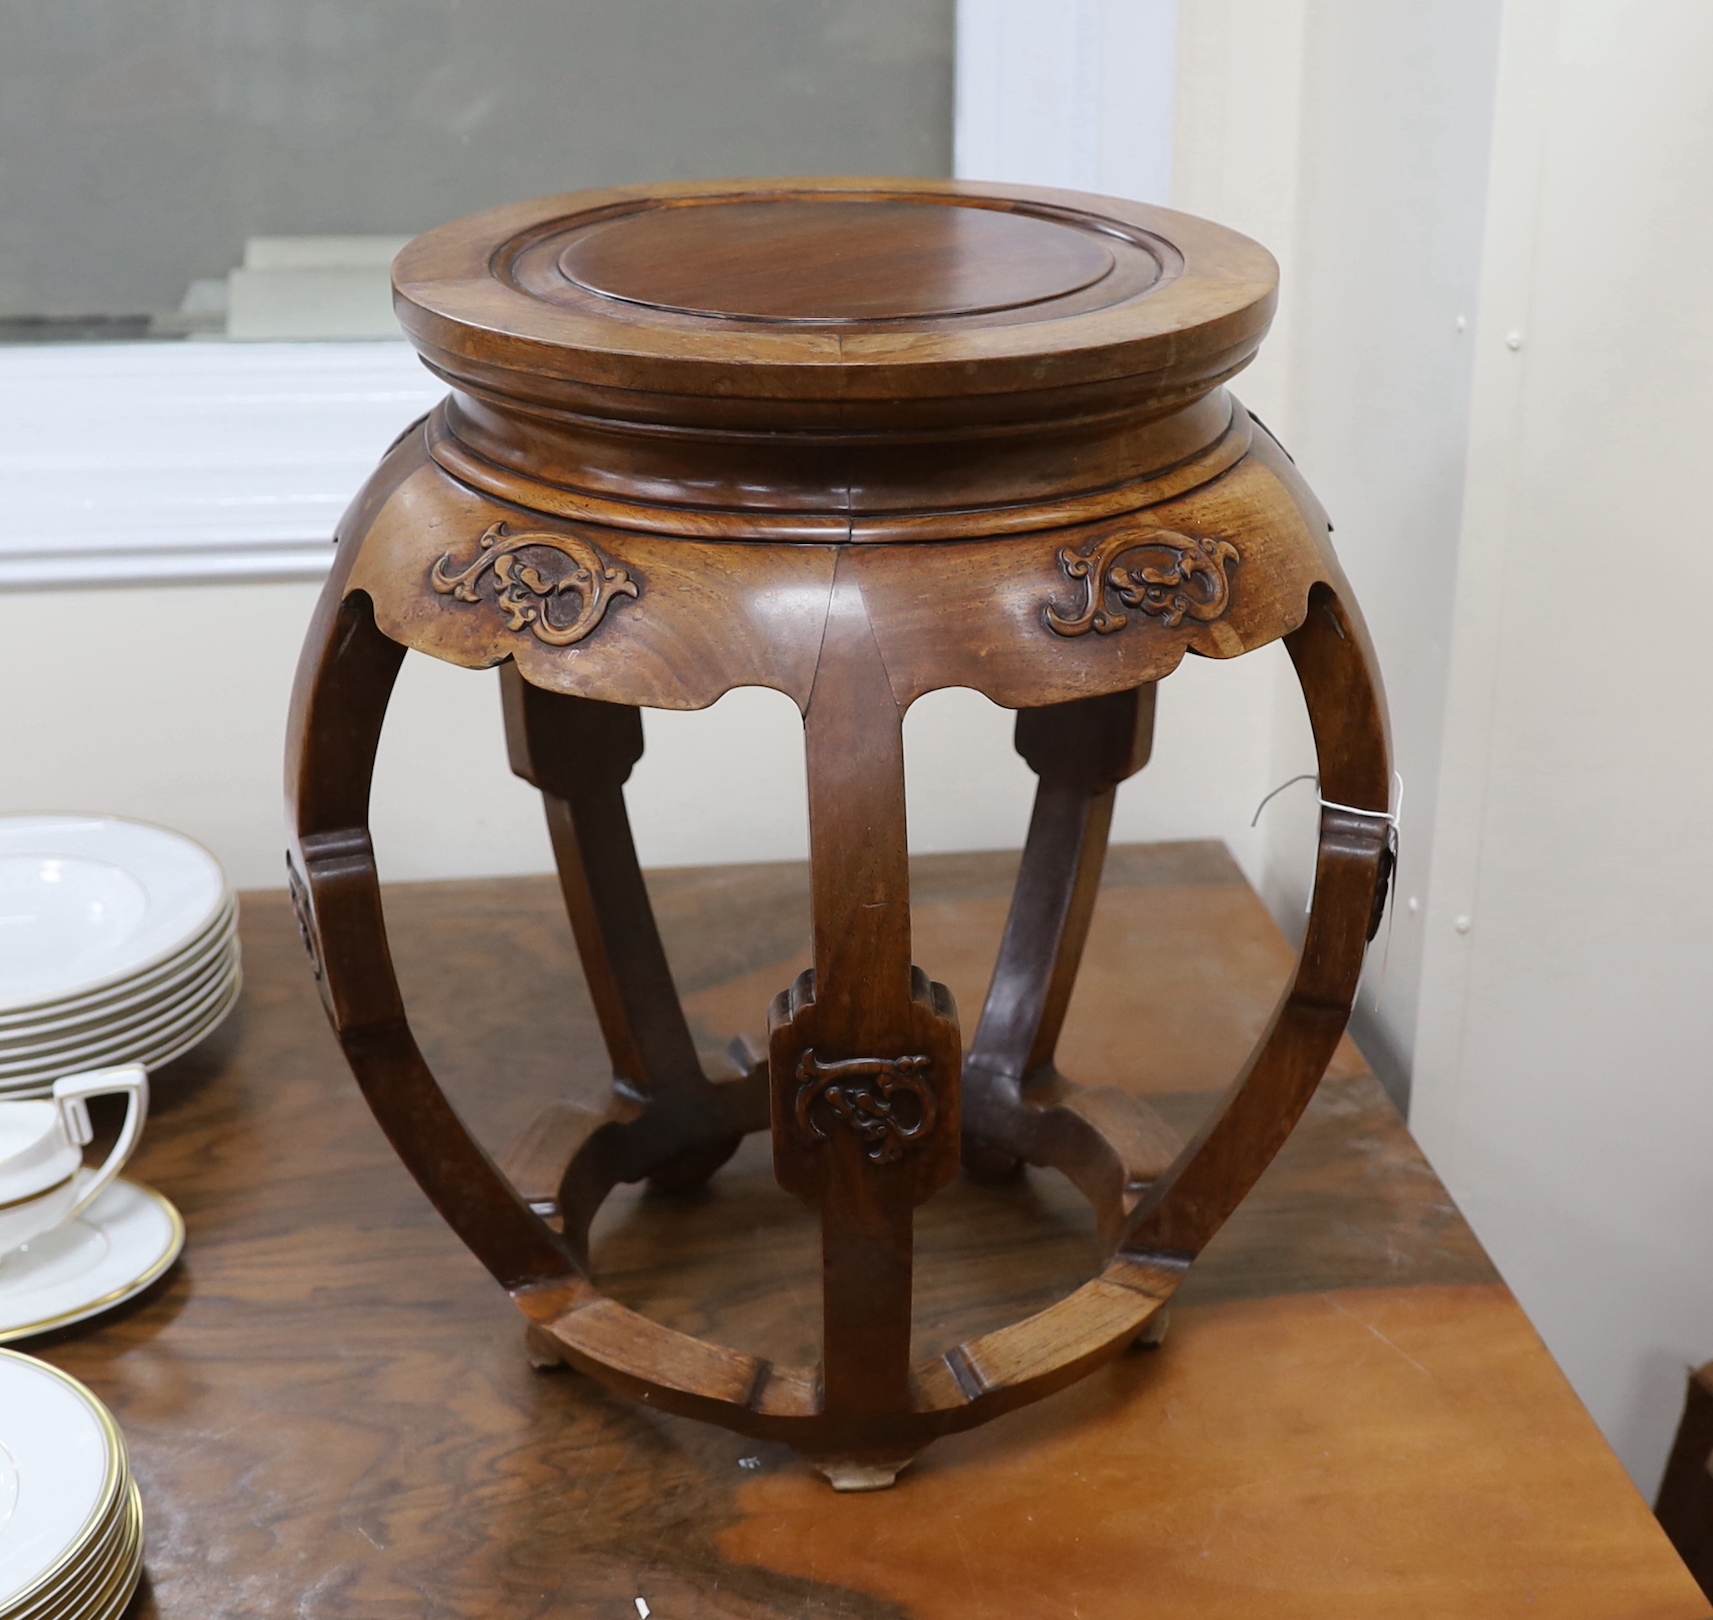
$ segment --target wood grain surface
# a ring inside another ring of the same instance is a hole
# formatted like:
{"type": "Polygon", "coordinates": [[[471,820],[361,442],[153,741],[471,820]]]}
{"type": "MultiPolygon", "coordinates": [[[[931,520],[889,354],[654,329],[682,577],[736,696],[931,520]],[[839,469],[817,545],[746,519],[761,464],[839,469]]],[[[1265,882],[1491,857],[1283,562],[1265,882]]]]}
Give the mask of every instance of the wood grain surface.
{"type": "MultiPolygon", "coordinates": [[[[839,1497],[786,1449],[625,1404],[576,1374],[531,1370],[517,1313],[416,1190],[364,1108],[325,1023],[284,895],[244,897],[247,984],[239,1012],[214,1042],[159,1074],[156,1111],[134,1173],[177,1201],[190,1226],[186,1257],[151,1295],[106,1318],[25,1347],[85,1380],[115,1411],[131,1445],[148,1518],[148,1583],[134,1616],[555,1616],[634,1620],[639,1596],[661,1620],[1196,1616],[1705,1617],[1709,1609],[1348,1042],[1292,1139],[1185,1283],[1163,1348],[1125,1357],[1064,1394],[937,1445],[887,1494],[839,1497]]],[[[1143,1092],[1179,1131],[1191,1134],[1270,1013],[1293,956],[1220,847],[1192,844],[1114,849],[1059,1051],[1068,1075],[1143,1092]]],[[[484,1144],[498,1151],[547,1100],[602,1093],[606,1062],[553,879],[394,886],[386,894],[394,951],[426,1051],[484,1144]]],[[[814,1216],[773,1184],[765,1139],[752,1138],[698,1199],[621,1188],[596,1222],[596,1278],[623,1302],[718,1342],[802,1360],[820,1328],[814,1216]]],[[[920,1211],[916,1235],[918,1345],[944,1342],[1063,1296],[1097,1264],[1089,1206],[1052,1171],[996,1186],[960,1181],[920,1211]]],[[[651,874],[665,946],[710,1072],[735,1030],[760,1034],[766,999],[804,958],[810,933],[805,869],[782,865],[651,874]]],[[[979,1003],[997,949],[1014,854],[913,861],[917,960],[968,1004],[979,1003]]]]}
{"type": "Polygon", "coordinates": [[[831,406],[825,425],[858,426],[865,400],[894,417],[902,402],[961,398],[964,420],[1010,393],[1125,382],[1158,400],[1205,390],[1248,361],[1275,308],[1278,265],[1261,245],[1210,221],[1131,201],[1062,190],[953,181],[844,177],[771,181],[685,182],[605,188],[507,205],[437,227],[412,241],[393,264],[395,306],[406,333],[436,368],[470,393],[494,391],[551,407],[603,399],[610,408],[658,412],[666,395],[714,400],[753,406],[763,416],[781,403],[831,406]]]}

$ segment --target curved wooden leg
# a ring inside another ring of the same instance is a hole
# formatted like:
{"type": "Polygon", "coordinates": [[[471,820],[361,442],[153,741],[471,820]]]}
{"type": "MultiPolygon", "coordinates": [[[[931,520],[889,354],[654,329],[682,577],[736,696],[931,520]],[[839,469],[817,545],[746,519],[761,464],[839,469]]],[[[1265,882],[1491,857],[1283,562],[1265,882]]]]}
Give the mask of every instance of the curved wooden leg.
{"type": "MultiPolygon", "coordinates": [[[[951,995],[912,967],[901,714],[874,638],[860,587],[841,564],[805,725],[809,788],[814,968],[776,999],[769,1019],[774,1163],[780,1184],[820,1209],[823,1247],[823,1409],[835,1420],[877,1418],[909,1412],[913,1209],[956,1174],[959,1121],[959,1041],[951,995]]],[[[859,1489],[886,1484],[905,1458],[842,1454],[815,1458],[836,1484],[859,1489]]]]}
{"type": "Polygon", "coordinates": [[[1122,1254],[1140,1264],[1182,1265],[1199,1253],[1247,1193],[1293,1129],[1329,1064],[1354,1002],[1365,950],[1382,914],[1393,863],[1393,830],[1389,818],[1390,754],[1379,678],[1362,623],[1329,586],[1315,585],[1304,624],[1285,639],[1306,699],[1317,750],[1322,808],[1311,914],[1295,974],[1248,1064],[1175,1165],[1155,1183],[1127,1221],[1122,1254]]]}
{"type": "Polygon", "coordinates": [[[1389,751],[1379,677],[1359,618],[1329,585],[1314,586],[1304,624],[1286,639],[1309,709],[1321,774],[1322,810],[1315,884],[1306,934],[1293,977],[1243,1072],[1226,1092],[1206,1125],[1124,1218],[1114,1253],[1099,1276],[1037,1316],[951,1348],[939,1367],[917,1367],[918,1386],[942,1389],[947,1428],[964,1427],[1061,1389],[1131,1343],[1161,1315],[1190,1266],[1253,1186],[1297,1122],[1323,1075],[1350,1013],[1367,944],[1383,911],[1392,865],[1389,751]]]}
{"type": "Polygon", "coordinates": [[[530,686],[510,663],[500,670],[508,748],[513,771],[541,790],[566,907],[613,1069],[616,1106],[607,1118],[615,1126],[596,1149],[570,1104],[548,1110],[507,1161],[530,1180],[523,1190],[539,1208],[581,1149],[604,1162],[582,1165],[566,1207],[602,1198],[615,1180],[650,1178],[659,1186],[679,1189],[703,1182],[731,1157],[745,1130],[765,1125],[765,1093],[759,1073],[754,1076],[747,1120],[734,1118],[732,1087],[715,1087],[702,1070],[662,945],[637,859],[624,798],[624,785],[644,749],[640,712],[634,708],[559,694],[530,686]],[[550,1182],[539,1181],[558,1161],[550,1182]]]}
{"type": "Polygon", "coordinates": [[[581,1280],[574,1258],[554,1232],[520,1199],[461,1121],[432,1076],[408,1026],[387,942],[368,818],[370,781],[384,713],[405,650],[378,631],[367,596],[338,597],[344,581],[337,573],[330,581],[304,651],[294,695],[287,767],[295,847],[288,858],[294,902],[333,1026],[366,1098],[397,1152],[447,1222],[504,1286],[516,1293],[542,1289],[575,1292],[581,1280]]]}
{"type": "Polygon", "coordinates": [[[1151,749],[1156,687],[1149,685],[1129,691],[1017,713],[1015,748],[1040,778],[1023,859],[993,979],[967,1064],[986,1087],[999,1077],[1023,1087],[1050,1077],[1054,1053],[1084,948],[1103,866],[1118,784],[1144,767],[1151,749]]]}
{"type": "Polygon", "coordinates": [[[1070,1088],[1055,1072],[1054,1055],[1092,919],[1118,784],[1146,764],[1151,746],[1156,687],[1149,687],[1018,713],[1015,746],[1041,778],[1023,858],[987,1002],[966,1063],[963,1164],[978,1180],[1004,1177],[1028,1162],[1060,1168],[1089,1196],[1104,1236],[1111,1241],[1142,1188],[1172,1161],[1180,1144],[1161,1118],[1137,1098],[1070,1088]]]}
{"type": "MultiPolygon", "coordinates": [[[[841,563],[806,724],[809,760],[816,967],[774,1004],[767,1079],[779,1180],[822,1210],[826,1344],[822,1370],[784,1367],[653,1324],[598,1293],[576,1258],[582,1231],[555,1234],[498,1172],[437,1087],[408,1028],[387,945],[366,809],[373,758],[402,649],[379,632],[366,596],[344,597],[349,543],[316,613],[294,697],[289,775],[294,823],[293,894],[334,1028],[370,1105],[402,1159],[446,1220],[522,1307],[542,1359],[560,1358],[648,1404],[796,1445],[845,1489],[883,1486],[921,1445],[1066,1387],[1154,1326],[1191,1262],[1254,1184],[1308,1102],[1342,1031],[1390,872],[1389,763],[1379,687],[1359,621],[1331,586],[1314,587],[1303,626],[1288,638],[1313,723],[1322,781],[1321,833],[1311,914],[1294,977],[1247,1067],[1201,1133],[1119,1221],[1119,1246],[1098,1277],[1043,1311],[909,1367],[912,1210],[956,1173],[961,1108],[958,1035],[951,999],[910,964],[900,714],[859,588],[841,563]]],[[[1014,1076],[1028,1135],[999,1145],[1059,1162],[1090,1134],[1110,1145],[1113,1133],[1044,1075],[1084,931],[1102,818],[1086,809],[1068,841],[1041,838],[1036,907],[1049,946],[1019,993],[996,1007],[990,1073],[1014,1076]]],[[[613,971],[611,1020],[650,1064],[650,1036],[622,1022],[636,1017],[599,890],[598,818],[580,823],[573,784],[565,812],[578,850],[572,877],[589,885],[588,924],[613,971]]],[[[572,1165],[585,1167],[578,1198],[645,1154],[646,1121],[675,1117],[632,1100],[633,1120],[597,1119],[572,1165]]],[[[624,771],[624,737],[590,745],[607,779],[624,771]]],[[[696,1077],[661,1067],[661,1100],[696,1077]]],[[[408,441],[389,460],[389,478],[422,450],[408,441]]],[[[611,716],[581,714],[576,723],[618,726],[611,716]]]]}

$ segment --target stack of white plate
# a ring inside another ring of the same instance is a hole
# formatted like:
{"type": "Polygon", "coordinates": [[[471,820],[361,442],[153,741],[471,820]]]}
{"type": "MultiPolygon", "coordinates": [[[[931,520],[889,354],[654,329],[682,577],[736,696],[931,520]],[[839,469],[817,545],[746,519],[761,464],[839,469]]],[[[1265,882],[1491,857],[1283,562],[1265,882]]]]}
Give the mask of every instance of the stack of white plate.
{"type": "Polygon", "coordinates": [[[111,818],[51,816],[0,816],[0,1099],[46,1095],[60,1076],[136,1062],[153,1069],[190,1049],[208,1035],[230,1011],[241,987],[236,902],[214,857],[186,837],[152,826],[111,818]]]}
{"type": "Polygon", "coordinates": [[[46,1364],[9,1351],[0,1351],[0,1620],[108,1620],[121,1614],[136,1589],[142,1568],[143,1532],[141,1505],[121,1435],[105,1407],[82,1385],[46,1364]]]}

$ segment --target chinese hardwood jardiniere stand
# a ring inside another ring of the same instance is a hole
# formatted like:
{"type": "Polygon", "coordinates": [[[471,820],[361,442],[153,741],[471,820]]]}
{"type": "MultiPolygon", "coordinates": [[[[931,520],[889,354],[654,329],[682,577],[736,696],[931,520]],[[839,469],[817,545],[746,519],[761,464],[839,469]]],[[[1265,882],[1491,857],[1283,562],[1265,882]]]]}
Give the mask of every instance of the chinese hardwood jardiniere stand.
{"type": "Polygon", "coordinates": [[[408,336],[453,392],[396,443],[349,512],[299,672],[292,731],[293,888],[331,1019],[375,1115],[438,1210],[519,1304],[536,1347],[647,1403],[794,1445],[844,1488],[883,1485],[927,1442],[1063,1388],[1139,1337],[1294,1126],[1341,1035],[1390,874],[1387,725],[1372,656],[1317,504],[1280,448],[1222,387],[1255,353],[1275,305],[1276,265],[1254,242],[1188,215],[1073,193],[974,184],[866,180],[622,188],[505,207],[418,237],[395,263],[396,303],[408,336]],[[1188,653],[1227,659],[1284,638],[1314,725],[1322,798],[1313,905],[1296,973],[1253,1056],[1195,1140],[1181,1147],[1141,1101],[1078,1089],[1056,1074],[1053,1054],[1089,923],[1117,785],[1148,758],[1156,684],[1188,653]],[[477,1145],[441,1092],[413,1039],[389,957],[367,817],[370,770],[393,679],[408,648],[470,668],[500,666],[512,767],[542,791],[570,918],[615,1072],[608,1110],[551,1109],[509,1180],[477,1145]],[[808,765],[814,966],[773,1000],[767,1053],[749,1053],[741,1080],[712,1082],[699,1064],[650,914],[626,819],[622,786],[642,749],[640,707],[701,708],[743,684],[783,690],[803,711],[808,765]],[[604,1297],[587,1267],[589,1221],[618,1182],[695,1185],[755,1130],[770,1130],[779,1182],[820,1211],[825,1343],[819,1367],[782,1366],[664,1328],[604,1297]],[[950,995],[911,963],[901,726],[911,701],[956,684],[1018,711],[1017,747],[1041,781],[1010,917],[985,1011],[965,1043],[950,995]],[[990,1177],[1024,1162],[1060,1169],[1092,1202],[1107,1259],[1098,1276],[1034,1318],[911,1361],[912,1212],[959,1171],[990,1177]]]}

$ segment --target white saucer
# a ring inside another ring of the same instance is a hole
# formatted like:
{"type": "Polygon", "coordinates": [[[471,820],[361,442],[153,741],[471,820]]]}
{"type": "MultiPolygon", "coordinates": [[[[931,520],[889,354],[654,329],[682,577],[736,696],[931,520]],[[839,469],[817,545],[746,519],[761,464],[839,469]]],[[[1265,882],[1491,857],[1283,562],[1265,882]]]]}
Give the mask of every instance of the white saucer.
{"type": "Polygon", "coordinates": [[[183,1247],[185,1232],[182,1217],[165,1197],[142,1185],[117,1179],[81,1217],[0,1258],[0,1343],[21,1339],[83,1320],[135,1296],[169,1269],[183,1247]]]}

